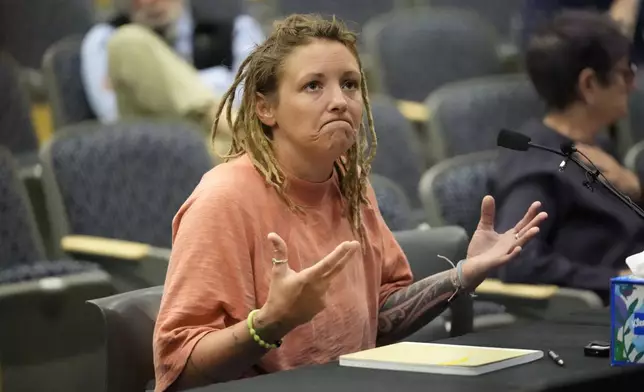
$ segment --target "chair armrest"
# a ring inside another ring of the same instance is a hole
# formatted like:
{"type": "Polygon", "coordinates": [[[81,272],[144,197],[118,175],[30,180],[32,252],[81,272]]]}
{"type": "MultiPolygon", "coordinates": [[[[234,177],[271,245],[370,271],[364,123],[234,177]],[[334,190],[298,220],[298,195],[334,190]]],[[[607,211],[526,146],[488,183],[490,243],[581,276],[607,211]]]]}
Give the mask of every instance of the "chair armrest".
{"type": "Polygon", "coordinates": [[[601,298],[594,292],[587,290],[564,288],[553,285],[537,285],[504,283],[496,279],[486,279],[475,291],[477,296],[483,300],[492,301],[504,305],[510,313],[522,316],[541,318],[548,317],[562,313],[568,313],[579,309],[598,308],[604,306],[601,298]]]}
{"type": "Polygon", "coordinates": [[[103,257],[131,261],[141,261],[149,258],[169,260],[170,250],[162,248],[154,247],[148,244],[136,242],[99,237],[79,235],[71,235],[62,238],[61,243],[63,251],[74,254],[82,255],[103,257]]]}
{"type": "Polygon", "coordinates": [[[511,284],[505,283],[496,279],[487,279],[479,285],[476,290],[476,295],[498,295],[523,298],[530,300],[548,300],[554,296],[559,289],[558,286],[550,285],[511,284]]]}
{"type": "Polygon", "coordinates": [[[170,249],[161,248],[142,243],[99,237],[76,235],[63,237],[61,244],[63,251],[79,259],[96,262],[111,275],[117,292],[129,291],[164,284],[171,252],[170,249]]]}
{"type": "Polygon", "coordinates": [[[397,106],[402,115],[412,122],[423,123],[427,122],[429,118],[429,112],[427,107],[422,103],[411,101],[401,100],[397,100],[397,106]]]}
{"type": "Polygon", "coordinates": [[[20,296],[28,297],[41,295],[44,293],[63,292],[69,290],[79,288],[92,288],[99,291],[98,295],[110,295],[111,291],[111,278],[107,273],[99,269],[77,273],[61,276],[48,277],[21,282],[0,284],[0,303],[9,298],[20,296]]]}

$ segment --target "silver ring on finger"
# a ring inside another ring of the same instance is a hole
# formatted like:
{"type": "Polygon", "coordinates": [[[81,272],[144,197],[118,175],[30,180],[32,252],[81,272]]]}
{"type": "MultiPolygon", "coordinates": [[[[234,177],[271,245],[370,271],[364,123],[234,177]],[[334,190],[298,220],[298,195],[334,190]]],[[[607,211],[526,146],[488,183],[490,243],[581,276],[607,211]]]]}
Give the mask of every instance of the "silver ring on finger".
{"type": "Polygon", "coordinates": [[[515,240],[519,240],[519,238],[520,238],[518,233],[516,233],[514,234],[515,240]]]}
{"type": "Polygon", "coordinates": [[[280,259],[272,258],[272,263],[275,265],[288,263],[288,259],[280,259]]]}

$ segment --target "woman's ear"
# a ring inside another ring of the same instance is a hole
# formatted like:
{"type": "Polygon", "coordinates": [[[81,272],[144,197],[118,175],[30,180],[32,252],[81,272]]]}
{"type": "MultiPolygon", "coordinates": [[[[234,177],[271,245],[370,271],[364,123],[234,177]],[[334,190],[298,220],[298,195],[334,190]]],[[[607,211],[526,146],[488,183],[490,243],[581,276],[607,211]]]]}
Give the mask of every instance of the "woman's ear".
{"type": "Polygon", "coordinates": [[[596,74],[592,69],[588,68],[584,68],[580,73],[578,79],[578,85],[579,97],[584,103],[588,104],[592,104],[594,100],[595,93],[599,87],[597,78],[596,74]]]}
{"type": "Polygon", "coordinates": [[[271,127],[275,126],[276,122],[274,115],[274,109],[272,105],[271,100],[263,94],[257,92],[256,106],[255,110],[258,117],[263,124],[267,126],[271,127]]]}

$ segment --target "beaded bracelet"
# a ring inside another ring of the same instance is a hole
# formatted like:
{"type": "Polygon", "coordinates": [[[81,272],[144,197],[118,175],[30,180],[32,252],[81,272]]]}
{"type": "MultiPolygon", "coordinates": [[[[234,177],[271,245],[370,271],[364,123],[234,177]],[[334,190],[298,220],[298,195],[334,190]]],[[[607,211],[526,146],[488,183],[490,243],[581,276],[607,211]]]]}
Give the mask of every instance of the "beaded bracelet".
{"type": "Polygon", "coordinates": [[[260,310],[256,309],[250,312],[247,319],[247,325],[249,329],[250,334],[254,341],[258,343],[262,347],[266,349],[275,349],[280,347],[283,341],[279,340],[273,344],[265,342],[257,333],[254,327],[254,322],[253,324],[255,314],[260,310]]]}

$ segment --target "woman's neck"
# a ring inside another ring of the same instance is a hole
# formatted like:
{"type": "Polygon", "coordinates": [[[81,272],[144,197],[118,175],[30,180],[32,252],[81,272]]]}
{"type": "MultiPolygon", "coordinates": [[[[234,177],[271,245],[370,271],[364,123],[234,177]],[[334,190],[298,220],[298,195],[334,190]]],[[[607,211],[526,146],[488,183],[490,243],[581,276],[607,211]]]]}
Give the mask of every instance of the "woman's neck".
{"type": "Polygon", "coordinates": [[[603,125],[597,121],[583,108],[574,107],[564,111],[548,113],[543,120],[544,124],[556,132],[574,141],[589,144],[593,144],[596,136],[602,129],[603,125]]]}
{"type": "Polygon", "coordinates": [[[275,148],[276,157],[282,169],[286,175],[293,176],[301,180],[313,183],[321,183],[327,181],[333,174],[334,161],[330,159],[325,161],[314,158],[310,156],[306,156],[295,149],[285,146],[281,148],[275,148]],[[291,151],[284,151],[288,149],[291,151]]]}

